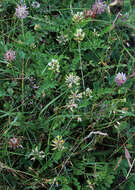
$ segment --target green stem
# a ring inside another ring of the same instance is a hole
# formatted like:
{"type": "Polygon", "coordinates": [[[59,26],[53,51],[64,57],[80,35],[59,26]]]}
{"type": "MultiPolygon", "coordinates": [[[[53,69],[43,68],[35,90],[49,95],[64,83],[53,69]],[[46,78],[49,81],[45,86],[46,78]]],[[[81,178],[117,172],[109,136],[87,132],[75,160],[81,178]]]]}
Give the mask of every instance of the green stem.
{"type": "Polygon", "coordinates": [[[23,40],[25,40],[24,29],[24,23],[22,18],[21,20],[21,26],[22,30],[23,40]]]}
{"type": "Polygon", "coordinates": [[[78,48],[80,61],[80,66],[82,78],[83,86],[84,92],[85,90],[85,85],[84,80],[83,69],[81,56],[81,52],[80,43],[78,43],[78,48]]]}
{"type": "Polygon", "coordinates": [[[24,110],[24,60],[23,58],[22,69],[22,113],[24,110]]]}
{"type": "MultiPolygon", "coordinates": [[[[23,57],[22,66],[22,113],[24,110],[24,59],[23,57]]],[[[22,30],[23,40],[25,41],[24,27],[23,19],[21,19],[21,24],[22,30]]]]}

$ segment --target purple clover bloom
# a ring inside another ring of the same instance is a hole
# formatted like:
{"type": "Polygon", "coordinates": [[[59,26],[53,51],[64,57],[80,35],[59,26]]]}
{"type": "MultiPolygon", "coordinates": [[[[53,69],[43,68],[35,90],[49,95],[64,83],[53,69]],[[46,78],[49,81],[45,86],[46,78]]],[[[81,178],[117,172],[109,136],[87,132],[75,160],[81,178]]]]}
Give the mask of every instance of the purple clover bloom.
{"type": "Polygon", "coordinates": [[[126,82],[127,78],[126,77],[126,73],[125,75],[122,71],[122,73],[118,73],[115,78],[115,82],[116,82],[118,86],[120,86],[126,82]]]}
{"type": "Polygon", "coordinates": [[[9,50],[5,53],[4,58],[6,61],[12,61],[16,58],[15,53],[13,50],[9,50]]]}
{"type": "Polygon", "coordinates": [[[15,13],[17,17],[22,19],[26,18],[28,14],[28,9],[27,11],[28,7],[27,9],[26,5],[18,5],[16,9],[16,13],[15,13]]]}
{"type": "Polygon", "coordinates": [[[106,5],[103,1],[102,3],[102,0],[96,0],[92,7],[93,11],[97,14],[100,14],[105,11],[106,7],[106,5]]]}

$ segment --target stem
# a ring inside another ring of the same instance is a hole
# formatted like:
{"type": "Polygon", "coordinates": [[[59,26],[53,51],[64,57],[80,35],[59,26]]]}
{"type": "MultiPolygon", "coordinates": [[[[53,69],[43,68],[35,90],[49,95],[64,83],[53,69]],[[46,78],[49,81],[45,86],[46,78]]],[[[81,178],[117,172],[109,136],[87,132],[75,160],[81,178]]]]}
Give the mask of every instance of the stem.
{"type": "MultiPolygon", "coordinates": [[[[22,66],[22,113],[24,110],[24,59],[23,57],[22,66]]],[[[21,20],[21,24],[22,30],[23,40],[25,41],[24,27],[24,23],[22,18],[21,20]]]]}
{"type": "Polygon", "coordinates": [[[24,60],[23,58],[22,69],[22,113],[24,110],[24,60]]]}
{"type": "Polygon", "coordinates": [[[126,178],[127,179],[133,167],[135,161],[135,157],[134,159],[129,170],[127,175],[126,178]]]}
{"type": "Polygon", "coordinates": [[[21,19],[21,26],[22,30],[23,40],[25,40],[24,30],[24,26],[23,19],[21,19]]]}
{"type": "Polygon", "coordinates": [[[85,90],[85,85],[84,80],[83,69],[81,56],[81,52],[80,43],[78,43],[78,48],[80,61],[80,66],[82,78],[83,86],[84,92],[85,90]]]}

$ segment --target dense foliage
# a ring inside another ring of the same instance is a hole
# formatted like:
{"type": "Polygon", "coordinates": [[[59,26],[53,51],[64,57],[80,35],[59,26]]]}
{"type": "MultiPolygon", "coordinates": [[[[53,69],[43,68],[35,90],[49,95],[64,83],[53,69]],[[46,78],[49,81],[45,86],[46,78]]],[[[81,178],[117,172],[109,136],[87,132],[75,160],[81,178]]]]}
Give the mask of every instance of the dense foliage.
{"type": "Polygon", "coordinates": [[[23,1],[15,0],[4,0],[0,2],[0,114],[0,122],[1,126],[0,141],[0,189],[5,190],[28,190],[40,189],[55,190],[108,190],[112,189],[127,190],[135,190],[135,171],[134,167],[135,157],[135,102],[135,18],[135,6],[134,1],[126,0],[118,0],[115,4],[110,1],[78,0],[50,0],[43,0],[39,1],[27,0],[23,1]]]}

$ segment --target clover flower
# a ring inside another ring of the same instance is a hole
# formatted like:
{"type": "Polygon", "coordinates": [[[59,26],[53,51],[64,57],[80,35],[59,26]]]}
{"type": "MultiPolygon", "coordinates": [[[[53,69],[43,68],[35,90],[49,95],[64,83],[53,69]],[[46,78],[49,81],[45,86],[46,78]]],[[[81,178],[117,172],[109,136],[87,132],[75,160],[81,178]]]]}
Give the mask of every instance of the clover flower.
{"type": "Polygon", "coordinates": [[[22,149],[22,146],[19,138],[18,138],[12,137],[14,138],[10,138],[8,144],[10,145],[8,146],[14,149],[21,147],[22,149]]]}
{"type": "Polygon", "coordinates": [[[53,141],[52,139],[52,144],[51,144],[54,148],[51,150],[57,150],[55,149],[62,150],[65,148],[63,145],[65,143],[63,139],[62,140],[62,136],[58,136],[60,135],[56,136],[56,139],[55,137],[53,141]]]}
{"type": "Polygon", "coordinates": [[[102,3],[102,0],[96,0],[92,7],[93,11],[97,14],[100,14],[105,11],[106,7],[106,5],[103,1],[102,3]]]}
{"type": "Polygon", "coordinates": [[[56,40],[60,43],[58,44],[62,44],[65,45],[68,40],[68,35],[61,34],[61,35],[56,37],[58,38],[56,40]]]}
{"type": "Polygon", "coordinates": [[[73,110],[78,108],[78,104],[76,103],[75,102],[72,98],[68,103],[69,104],[66,104],[67,109],[68,108],[73,112],[75,111],[73,110]]]}
{"type": "Polygon", "coordinates": [[[37,31],[41,29],[41,25],[39,24],[35,24],[34,29],[36,31],[37,31]]]}
{"type": "Polygon", "coordinates": [[[76,23],[77,23],[83,19],[84,19],[84,13],[82,12],[76,12],[78,13],[74,14],[73,15],[72,21],[76,23]]]}
{"type": "Polygon", "coordinates": [[[15,13],[17,17],[22,19],[26,18],[28,14],[28,9],[27,11],[28,7],[27,9],[26,5],[18,5],[16,9],[16,13],[15,13]]]}
{"type": "Polygon", "coordinates": [[[70,94],[69,99],[72,99],[74,101],[80,101],[78,100],[82,99],[82,93],[78,93],[78,89],[77,88],[76,92],[71,91],[71,96],[70,94]]]}
{"type": "Polygon", "coordinates": [[[33,149],[31,153],[30,152],[29,157],[32,156],[31,160],[35,160],[37,158],[41,160],[42,159],[46,156],[45,155],[43,151],[39,151],[39,149],[36,145],[35,149],[33,149]]]}
{"type": "Polygon", "coordinates": [[[123,73],[118,73],[115,78],[115,81],[117,84],[119,86],[125,83],[127,79],[126,76],[126,74],[122,72],[123,73]]]}
{"type": "Polygon", "coordinates": [[[79,42],[83,40],[85,36],[85,34],[81,28],[79,29],[77,29],[75,34],[74,35],[74,40],[79,42]]]}
{"type": "Polygon", "coordinates": [[[59,68],[60,69],[59,61],[56,59],[52,59],[51,62],[48,63],[49,68],[47,69],[52,70],[55,72],[60,72],[59,68]]]}
{"type": "Polygon", "coordinates": [[[66,82],[69,88],[72,88],[74,86],[72,85],[79,86],[79,83],[80,77],[77,76],[72,73],[70,73],[70,74],[66,76],[66,82]]]}
{"type": "Polygon", "coordinates": [[[79,102],[82,98],[82,93],[78,93],[78,89],[76,89],[76,91],[71,90],[71,95],[69,97],[69,101],[66,105],[67,109],[68,107],[73,113],[74,111],[74,110],[78,108],[78,103],[76,102],[79,102]]]}
{"type": "Polygon", "coordinates": [[[85,19],[86,18],[92,17],[93,13],[94,12],[90,9],[88,10],[84,10],[83,14],[85,19]]]}
{"type": "Polygon", "coordinates": [[[15,53],[15,51],[11,50],[9,50],[5,53],[4,58],[6,61],[12,61],[16,58],[15,53]]]}
{"type": "Polygon", "coordinates": [[[83,92],[83,96],[84,94],[87,98],[88,97],[92,98],[91,93],[92,95],[92,90],[89,88],[88,88],[83,92]]]}
{"type": "Polygon", "coordinates": [[[32,3],[32,7],[35,8],[39,8],[40,7],[40,3],[36,1],[35,1],[32,3]]]}
{"type": "Polygon", "coordinates": [[[81,122],[82,120],[83,119],[79,116],[78,115],[77,122],[81,122]]]}

